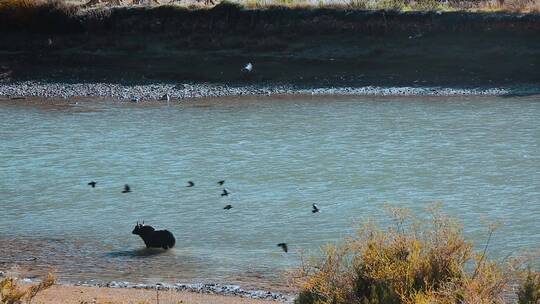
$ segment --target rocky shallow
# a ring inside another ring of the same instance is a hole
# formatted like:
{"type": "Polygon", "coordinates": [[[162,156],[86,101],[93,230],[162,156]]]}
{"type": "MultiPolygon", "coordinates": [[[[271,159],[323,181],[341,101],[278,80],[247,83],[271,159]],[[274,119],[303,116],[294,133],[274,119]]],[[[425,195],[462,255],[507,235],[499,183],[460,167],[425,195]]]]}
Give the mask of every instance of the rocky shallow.
{"type": "Polygon", "coordinates": [[[217,97],[251,95],[361,95],[384,96],[446,96],[469,95],[500,95],[509,94],[509,90],[502,88],[480,88],[464,89],[432,87],[377,87],[373,86],[357,87],[335,87],[301,88],[283,85],[249,85],[237,86],[222,84],[198,83],[184,83],[180,84],[162,83],[132,85],[105,83],[55,83],[31,81],[17,82],[0,83],[0,95],[9,98],[26,97],[26,96],[54,98],[89,97],[109,97],[124,101],[144,101],[165,99],[167,95],[173,100],[177,100],[206,97],[217,97]]]}

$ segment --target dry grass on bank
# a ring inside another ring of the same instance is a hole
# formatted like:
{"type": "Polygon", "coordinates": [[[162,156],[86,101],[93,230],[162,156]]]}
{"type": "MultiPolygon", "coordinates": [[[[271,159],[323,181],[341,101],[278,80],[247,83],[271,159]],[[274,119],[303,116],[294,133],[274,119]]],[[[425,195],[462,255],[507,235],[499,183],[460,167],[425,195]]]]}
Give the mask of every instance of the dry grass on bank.
{"type": "Polygon", "coordinates": [[[16,278],[8,277],[0,280],[0,304],[8,304],[31,303],[38,294],[44,291],[54,285],[56,279],[53,274],[48,274],[41,282],[36,284],[30,285],[24,285],[20,284],[16,278]]]}
{"type": "Polygon", "coordinates": [[[518,298],[519,304],[540,304],[540,272],[535,272],[529,269],[527,270],[526,276],[522,283],[518,292],[518,298]]]}
{"type": "Polygon", "coordinates": [[[389,10],[409,12],[422,11],[452,11],[475,12],[499,12],[522,13],[536,13],[540,12],[540,0],[449,0],[445,1],[437,0],[355,0],[325,1],[321,0],[317,2],[304,0],[297,1],[291,0],[247,0],[238,2],[241,6],[251,9],[262,9],[274,7],[300,8],[309,9],[319,8],[340,9],[377,10],[389,10]]]}
{"type": "MultiPolygon", "coordinates": [[[[517,281],[521,272],[517,261],[502,263],[488,260],[486,256],[487,244],[482,252],[474,252],[472,243],[465,240],[462,235],[462,228],[457,222],[442,215],[438,211],[434,211],[429,225],[424,225],[409,218],[403,210],[391,209],[397,224],[386,231],[372,224],[365,225],[357,234],[340,245],[326,247],[322,258],[316,258],[304,263],[303,267],[295,274],[295,281],[301,290],[296,304],[453,304],[457,303],[484,304],[505,303],[504,295],[510,290],[510,283],[517,281]]],[[[538,274],[531,272],[520,290],[520,303],[538,304],[538,274]]],[[[490,228],[487,245],[494,229],[490,228]]]]}
{"type": "MultiPolygon", "coordinates": [[[[448,11],[481,12],[540,13],[540,0],[231,0],[224,0],[215,4],[228,3],[246,9],[261,9],[278,8],[301,9],[315,9],[324,8],[329,9],[376,10],[413,11],[448,11]]],[[[145,6],[149,7],[164,6],[171,6],[189,9],[206,9],[214,6],[202,0],[161,0],[157,2],[153,0],[136,0],[134,5],[134,0],[12,0],[1,0],[0,5],[0,12],[7,10],[20,12],[26,10],[38,10],[42,12],[55,12],[72,15],[85,8],[108,7],[112,6],[135,7],[145,6]]]]}

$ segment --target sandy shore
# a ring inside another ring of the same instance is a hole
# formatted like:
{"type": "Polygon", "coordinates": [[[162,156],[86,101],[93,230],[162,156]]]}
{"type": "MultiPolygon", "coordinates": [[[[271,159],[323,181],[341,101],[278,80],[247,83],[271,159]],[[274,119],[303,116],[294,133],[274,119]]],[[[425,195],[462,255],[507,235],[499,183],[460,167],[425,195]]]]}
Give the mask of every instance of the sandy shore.
{"type": "Polygon", "coordinates": [[[231,296],[205,294],[183,291],[159,291],[157,294],[155,290],[132,289],[97,287],[88,287],[74,286],[56,285],[37,296],[33,303],[49,304],[65,303],[63,304],[98,303],[156,303],[159,298],[159,303],[170,304],[182,303],[197,304],[211,303],[216,304],[253,304],[276,303],[276,301],[254,299],[231,296]]]}

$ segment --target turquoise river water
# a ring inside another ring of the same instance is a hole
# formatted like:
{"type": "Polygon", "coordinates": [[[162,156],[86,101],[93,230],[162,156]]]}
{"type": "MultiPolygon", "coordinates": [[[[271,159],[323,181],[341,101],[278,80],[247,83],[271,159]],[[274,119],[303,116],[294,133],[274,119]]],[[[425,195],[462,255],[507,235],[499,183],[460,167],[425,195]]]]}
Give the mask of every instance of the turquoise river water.
{"type": "Polygon", "coordinates": [[[390,222],[384,210],[385,204],[409,208],[421,219],[432,202],[443,202],[443,211],[463,222],[466,235],[480,248],[486,243],[488,224],[498,223],[499,227],[491,240],[489,254],[496,259],[540,249],[540,96],[522,97],[251,97],[193,101],[169,106],[158,104],[144,106],[108,101],[80,101],[78,105],[63,107],[18,105],[14,102],[0,104],[0,270],[17,265],[29,272],[53,268],[64,279],[117,279],[130,281],[239,282],[247,285],[278,284],[281,271],[297,266],[301,252],[316,254],[320,246],[352,234],[359,223],[370,219],[385,225],[390,222]],[[142,241],[130,233],[136,222],[142,220],[160,229],[169,229],[177,238],[176,248],[167,252],[145,250],[142,241]],[[221,197],[222,186],[216,183],[223,179],[230,195],[221,197]],[[289,253],[283,253],[276,243],[289,243],[289,253]],[[318,203],[321,213],[311,214],[311,203],[318,203]],[[121,193],[124,184],[131,185],[132,193],[121,193]],[[98,182],[94,189],[86,184],[93,180],[98,182]],[[185,187],[190,179],[196,183],[194,187],[185,187]],[[234,209],[222,210],[229,203],[234,209]]]}

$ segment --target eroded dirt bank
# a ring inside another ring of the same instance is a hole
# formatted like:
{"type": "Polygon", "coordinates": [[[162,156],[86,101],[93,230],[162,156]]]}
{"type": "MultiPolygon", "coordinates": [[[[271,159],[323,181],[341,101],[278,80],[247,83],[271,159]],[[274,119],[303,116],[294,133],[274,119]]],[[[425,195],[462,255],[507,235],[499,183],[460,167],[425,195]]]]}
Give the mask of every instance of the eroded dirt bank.
{"type": "Polygon", "coordinates": [[[540,85],[540,15],[528,15],[457,13],[411,13],[354,11],[321,9],[280,9],[248,10],[230,5],[221,5],[209,10],[190,10],[171,7],[143,8],[120,8],[101,11],[76,11],[63,10],[59,13],[41,12],[24,19],[17,15],[1,16],[5,22],[0,23],[0,74],[4,81],[45,80],[82,82],[91,81],[123,83],[174,82],[188,81],[233,84],[270,83],[303,86],[434,86],[457,87],[534,87],[540,85]],[[250,77],[244,77],[240,70],[248,61],[253,63],[254,71],[250,77]]]}

